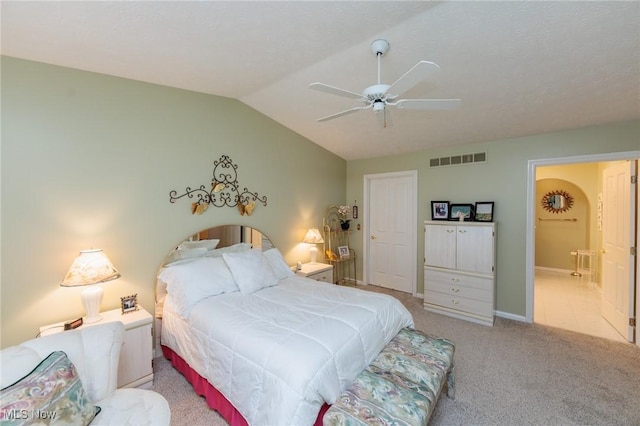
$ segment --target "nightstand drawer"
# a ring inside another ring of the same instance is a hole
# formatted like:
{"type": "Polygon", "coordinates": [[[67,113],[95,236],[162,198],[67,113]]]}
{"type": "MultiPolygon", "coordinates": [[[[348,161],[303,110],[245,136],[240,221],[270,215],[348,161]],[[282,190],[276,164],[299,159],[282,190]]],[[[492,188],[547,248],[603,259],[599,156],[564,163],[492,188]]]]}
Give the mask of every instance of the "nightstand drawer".
{"type": "Polygon", "coordinates": [[[332,283],[333,281],[333,270],[327,270],[329,271],[325,271],[308,275],[306,277],[314,280],[323,282],[332,283]]]}
{"type": "Polygon", "coordinates": [[[333,276],[333,266],[329,264],[319,263],[307,263],[301,265],[301,269],[294,272],[298,275],[309,278],[314,280],[319,281],[330,283],[334,283],[333,276]]]}

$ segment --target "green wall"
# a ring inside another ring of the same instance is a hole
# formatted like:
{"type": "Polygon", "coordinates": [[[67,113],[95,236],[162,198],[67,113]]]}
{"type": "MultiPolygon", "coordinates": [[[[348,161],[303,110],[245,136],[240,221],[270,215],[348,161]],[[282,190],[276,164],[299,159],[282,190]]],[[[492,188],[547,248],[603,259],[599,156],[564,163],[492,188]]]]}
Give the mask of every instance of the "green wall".
{"type": "MultiPolygon", "coordinates": [[[[246,224],[262,230],[282,250],[288,262],[308,261],[308,247],[300,243],[308,227],[321,227],[323,210],[330,204],[362,204],[363,175],[406,170],[419,170],[418,248],[418,292],[422,294],[422,222],[430,217],[430,200],[447,200],[454,202],[496,201],[495,219],[498,223],[498,310],[515,315],[525,315],[525,240],[527,165],[528,160],[636,150],[640,150],[640,121],[448,148],[441,148],[404,155],[346,162],[236,100],[10,58],[2,57],[1,209],[1,269],[0,296],[1,348],[34,336],[42,325],[83,315],[78,288],[63,288],[58,285],[80,249],[102,247],[122,274],[122,278],[104,285],[103,310],[119,307],[120,296],[137,293],[142,306],[153,312],[154,275],[165,254],[181,239],[201,229],[224,223],[246,224]],[[214,162],[224,153],[238,165],[239,184],[268,197],[268,206],[258,205],[252,217],[240,216],[234,208],[211,208],[199,217],[190,215],[188,199],[169,204],[169,191],[209,184],[214,162]],[[470,165],[429,168],[429,158],[486,151],[488,162],[470,165]]],[[[350,245],[362,254],[362,233],[356,231],[350,245]]],[[[358,276],[362,278],[362,263],[358,260],[358,276]]],[[[363,218],[362,211],[352,230],[363,218]]]]}
{"type": "MultiPolygon", "coordinates": [[[[418,222],[415,229],[418,234],[418,294],[423,292],[423,221],[431,219],[430,200],[447,200],[457,203],[474,203],[478,201],[495,201],[494,220],[498,223],[497,240],[497,311],[524,318],[526,309],[526,256],[525,249],[527,185],[527,169],[529,160],[640,150],[640,121],[636,121],[519,138],[501,140],[456,147],[433,149],[416,153],[380,158],[352,161],[347,162],[347,201],[363,200],[363,175],[405,170],[418,170],[418,222]],[[479,152],[487,152],[487,162],[465,165],[429,167],[429,159],[439,157],[479,152]]],[[[358,253],[362,253],[362,231],[350,243],[358,253]]],[[[362,276],[362,262],[358,263],[358,276],[362,276]]]]}
{"type": "Polygon", "coordinates": [[[63,288],[58,285],[81,248],[103,248],[123,277],[103,285],[105,292],[102,310],[118,308],[121,296],[137,293],[142,306],[153,313],[155,272],[166,254],[177,242],[201,229],[224,223],[245,224],[261,230],[280,248],[290,264],[309,261],[308,246],[300,243],[308,227],[321,227],[324,208],[345,200],[346,162],[236,100],[16,59],[2,56],[1,237],[1,347],[6,347],[35,336],[40,326],[81,316],[84,312],[79,298],[80,288],[63,288]],[[258,204],[252,216],[240,216],[235,208],[211,208],[199,217],[190,214],[190,199],[169,203],[169,191],[210,184],[214,161],[226,153],[238,167],[238,183],[267,197],[267,207],[258,204]]]}

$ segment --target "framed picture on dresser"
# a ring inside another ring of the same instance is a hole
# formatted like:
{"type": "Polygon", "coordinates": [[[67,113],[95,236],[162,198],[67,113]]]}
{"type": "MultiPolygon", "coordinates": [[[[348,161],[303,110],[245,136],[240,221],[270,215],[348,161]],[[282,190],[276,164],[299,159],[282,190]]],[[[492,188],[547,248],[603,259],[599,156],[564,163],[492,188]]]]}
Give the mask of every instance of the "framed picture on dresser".
{"type": "Polygon", "coordinates": [[[451,204],[449,214],[449,220],[457,220],[474,221],[474,206],[471,204],[451,204]]]}
{"type": "Polygon", "coordinates": [[[493,218],[494,202],[475,202],[475,221],[482,222],[492,222],[493,218]]]}
{"type": "Polygon", "coordinates": [[[449,220],[449,201],[431,201],[431,212],[432,220],[449,220]]]}

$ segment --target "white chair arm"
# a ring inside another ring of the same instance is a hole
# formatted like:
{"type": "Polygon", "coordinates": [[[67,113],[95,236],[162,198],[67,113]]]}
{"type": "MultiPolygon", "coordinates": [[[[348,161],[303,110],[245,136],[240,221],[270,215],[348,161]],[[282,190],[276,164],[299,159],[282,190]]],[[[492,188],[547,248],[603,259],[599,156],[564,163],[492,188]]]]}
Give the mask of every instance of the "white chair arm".
{"type": "Polygon", "coordinates": [[[39,362],[55,351],[64,351],[75,367],[89,398],[92,402],[101,400],[112,394],[117,389],[117,378],[119,357],[124,339],[124,325],[119,322],[110,322],[33,339],[16,346],[4,349],[0,354],[2,362],[1,378],[3,387],[11,384],[30,372],[39,362]],[[39,359],[34,363],[35,357],[39,359]]]}

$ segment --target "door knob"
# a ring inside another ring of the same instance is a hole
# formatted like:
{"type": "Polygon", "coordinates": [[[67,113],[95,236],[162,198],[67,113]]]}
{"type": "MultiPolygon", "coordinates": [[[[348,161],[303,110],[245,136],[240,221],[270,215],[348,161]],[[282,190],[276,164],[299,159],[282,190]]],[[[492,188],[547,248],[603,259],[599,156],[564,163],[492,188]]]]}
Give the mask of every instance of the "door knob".
{"type": "Polygon", "coordinates": [[[371,238],[371,240],[375,240],[376,238],[377,237],[373,235],[369,238],[371,238]]]}

